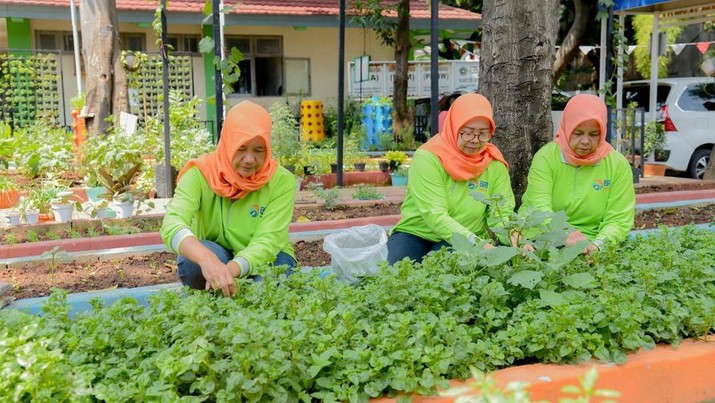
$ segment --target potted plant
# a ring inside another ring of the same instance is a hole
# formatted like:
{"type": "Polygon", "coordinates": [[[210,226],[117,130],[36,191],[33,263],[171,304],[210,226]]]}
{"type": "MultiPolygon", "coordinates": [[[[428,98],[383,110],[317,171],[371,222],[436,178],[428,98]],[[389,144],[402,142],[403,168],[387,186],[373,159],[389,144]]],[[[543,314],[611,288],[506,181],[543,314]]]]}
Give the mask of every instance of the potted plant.
{"type": "Polygon", "coordinates": [[[658,122],[649,122],[645,127],[645,133],[643,149],[643,154],[645,158],[645,162],[643,165],[644,174],[650,176],[662,176],[665,172],[665,165],[655,162],[663,159],[661,155],[665,150],[666,136],[663,124],[658,122]]]}
{"type": "Polygon", "coordinates": [[[0,176],[0,208],[8,208],[14,206],[18,201],[20,196],[19,191],[15,182],[8,178],[4,176],[0,176]]]}
{"type": "Polygon", "coordinates": [[[81,211],[81,206],[80,202],[71,200],[74,194],[70,189],[61,190],[57,189],[54,198],[50,200],[50,205],[56,221],[62,223],[70,221],[72,217],[73,210],[77,209],[81,211]]]}
{"type": "Polygon", "coordinates": [[[17,211],[16,207],[12,207],[9,211],[5,212],[5,216],[9,225],[12,227],[19,225],[21,218],[21,212],[17,211]]]}
{"type": "Polygon", "coordinates": [[[85,180],[99,184],[107,189],[106,200],[111,202],[117,210],[118,217],[131,216],[135,199],[143,200],[146,194],[144,188],[138,188],[136,184],[142,172],[144,166],[143,151],[144,144],[134,136],[126,136],[121,133],[110,132],[103,136],[92,136],[85,143],[83,155],[83,165],[85,169],[85,180]],[[133,207],[129,213],[129,205],[133,207]]]}
{"type": "Polygon", "coordinates": [[[101,199],[95,202],[91,202],[87,204],[85,211],[90,217],[99,219],[101,220],[114,217],[115,216],[110,214],[109,202],[106,197],[102,197],[101,199]]]}
{"type": "Polygon", "coordinates": [[[391,178],[392,186],[403,186],[407,184],[407,174],[408,168],[402,165],[400,165],[398,169],[390,173],[391,178]]]}
{"type": "Polygon", "coordinates": [[[14,208],[20,215],[23,220],[29,225],[36,225],[39,221],[39,217],[40,211],[35,199],[31,191],[30,195],[21,197],[18,203],[14,208]]]}
{"type": "Polygon", "coordinates": [[[390,172],[394,172],[397,168],[406,163],[407,159],[407,155],[405,152],[397,150],[390,150],[385,153],[385,158],[389,164],[390,172]]]}

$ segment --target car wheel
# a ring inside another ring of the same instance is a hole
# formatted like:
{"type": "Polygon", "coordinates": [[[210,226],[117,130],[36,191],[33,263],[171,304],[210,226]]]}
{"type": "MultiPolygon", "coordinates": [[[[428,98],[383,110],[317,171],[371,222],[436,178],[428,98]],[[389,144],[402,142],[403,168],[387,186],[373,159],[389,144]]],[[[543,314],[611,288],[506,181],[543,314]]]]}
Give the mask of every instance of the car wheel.
{"type": "Polygon", "coordinates": [[[707,149],[697,149],[694,153],[690,161],[688,172],[689,176],[696,179],[702,179],[706,168],[710,160],[711,150],[707,149]]]}

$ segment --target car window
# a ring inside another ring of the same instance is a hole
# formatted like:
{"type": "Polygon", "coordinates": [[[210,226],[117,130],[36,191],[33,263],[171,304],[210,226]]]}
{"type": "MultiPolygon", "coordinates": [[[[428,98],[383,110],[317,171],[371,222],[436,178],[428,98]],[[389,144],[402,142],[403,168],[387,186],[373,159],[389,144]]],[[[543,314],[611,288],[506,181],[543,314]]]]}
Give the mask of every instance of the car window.
{"type": "MultiPolygon", "coordinates": [[[[650,87],[646,84],[641,84],[625,87],[622,94],[622,102],[624,107],[644,107],[646,111],[649,111],[650,87]]],[[[657,93],[657,106],[658,108],[665,103],[670,92],[671,88],[669,85],[661,85],[658,86],[657,93]]]]}
{"type": "Polygon", "coordinates": [[[692,84],[687,86],[677,102],[678,106],[683,110],[688,111],[696,111],[700,112],[709,111],[715,111],[715,83],[705,83],[701,84],[692,84]]]}

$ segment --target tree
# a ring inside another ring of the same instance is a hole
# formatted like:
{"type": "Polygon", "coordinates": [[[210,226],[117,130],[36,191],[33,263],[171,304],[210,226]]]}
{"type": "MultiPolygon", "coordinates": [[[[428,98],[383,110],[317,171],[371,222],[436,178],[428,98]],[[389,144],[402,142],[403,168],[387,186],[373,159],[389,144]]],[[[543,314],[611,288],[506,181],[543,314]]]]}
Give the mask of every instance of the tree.
{"type": "Polygon", "coordinates": [[[411,47],[410,36],[410,0],[398,0],[395,4],[384,2],[380,0],[359,0],[354,3],[355,10],[358,16],[352,18],[352,21],[365,28],[373,29],[378,35],[385,46],[393,46],[395,50],[395,72],[393,96],[393,132],[398,136],[412,127],[412,115],[407,105],[408,65],[408,58],[411,47]],[[397,13],[396,21],[386,16],[391,13],[397,13]]]}
{"type": "Polygon", "coordinates": [[[501,150],[509,163],[512,184],[518,205],[525,190],[529,167],[536,151],[552,139],[552,128],[550,98],[552,89],[554,50],[558,25],[558,0],[545,0],[541,2],[509,2],[494,0],[485,0],[483,8],[483,37],[480,68],[480,91],[492,102],[497,130],[493,141],[501,150]]]}
{"type": "Polygon", "coordinates": [[[570,10],[572,9],[563,4],[561,8],[562,18],[566,22],[568,21],[569,28],[561,43],[560,47],[556,54],[556,58],[553,65],[554,77],[558,78],[567,67],[575,55],[579,45],[581,45],[588,32],[592,27],[595,20],[596,2],[587,0],[573,0],[573,14],[570,10]]]}
{"type": "Polygon", "coordinates": [[[119,43],[118,25],[115,0],[83,0],[80,4],[80,12],[83,56],[86,75],[85,82],[87,116],[86,120],[88,132],[92,134],[101,134],[107,131],[109,124],[105,119],[112,115],[118,119],[121,111],[129,112],[129,105],[127,80],[121,60],[121,51],[119,43]]]}

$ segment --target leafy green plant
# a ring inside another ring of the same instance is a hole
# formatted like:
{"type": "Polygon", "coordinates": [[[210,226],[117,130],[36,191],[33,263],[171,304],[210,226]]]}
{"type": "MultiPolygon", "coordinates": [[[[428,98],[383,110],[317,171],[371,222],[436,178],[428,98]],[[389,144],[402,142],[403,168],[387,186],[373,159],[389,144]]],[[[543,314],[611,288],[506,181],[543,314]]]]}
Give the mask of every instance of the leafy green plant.
{"type": "Polygon", "coordinates": [[[57,268],[58,263],[66,262],[66,261],[70,260],[69,254],[58,246],[54,246],[51,250],[43,252],[39,258],[45,259],[49,259],[49,265],[50,275],[54,282],[54,275],[57,268]]]}
{"type": "MultiPolygon", "coordinates": [[[[202,101],[197,97],[188,98],[183,92],[174,90],[169,93],[169,113],[171,140],[170,144],[171,156],[171,165],[180,171],[189,160],[198,157],[215,149],[210,132],[199,122],[198,109],[202,101]]],[[[157,114],[146,118],[144,127],[140,130],[144,135],[145,144],[143,147],[155,158],[155,164],[164,164],[164,139],[163,108],[160,108],[157,114]]]]}
{"type": "Polygon", "coordinates": [[[407,161],[407,155],[405,152],[397,150],[391,150],[386,152],[384,157],[388,162],[393,170],[406,163],[407,161]]]}
{"type": "Polygon", "coordinates": [[[339,189],[335,187],[327,189],[324,189],[322,183],[313,182],[308,185],[309,190],[311,190],[318,198],[322,199],[324,203],[324,207],[328,210],[335,210],[338,205],[340,196],[339,189]]]}
{"type": "MultiPolygon", "coordinates": [[[[54,291],[39,316],[12,309],[0,313],[0,399],[11,401],[31,400],[37,396],[54,396],[63,401],[85,400],[146,401],[148,368],[153,368],[151,384],[163,387],[152,392],[158,400],[175,401],[190,398],[211,401],[365,401],[370,398],[414,393],[431,394],[448,387],[450,379],[467,379],[472,367],[483,372],[527,362],[581,363],[593,360],[622,363],[629,353],[663,343],[678,345],[684,337],[695,338],[712,333],[715,315],[713,278],[715,233],[706,229],[687,227],[628,238],[618,249],[608,247],[589,257],[579,255],[566,262],[554,255],[541,261],[505,246],[487,250],[451,251],[447,248],[428,254],[420,264],[404,261],[382,266],[379,274],[352,286],[319,276],[319,271],[299,272],[287,278],[282,267],[257,267],[264,280],[237,279],[240,292],[232,299],[197,291],[157,293],[146,306],[128,298],[106,306],[95,300],[90,311],[71,316],[65,292],[54,291]],[[470,261],[464,257],[483,252],[488,254],[470,261]],[[57,367],[66,372],[52,373],[57,367]]],[[[593,391],[595,383],[582,381],[579,389],[565,389],[571,396],[611,398],[593,391]]]]}
{"type": "Polygon", "coordinates": [[[16,235],[12,233],[6,233],[4,237],[5,241],[5,244],[9,245],[16,244],[17,244],[18,240],[16,235]]]}
{"type": "Polygon", "coordinates": [[[39,239],[39,233],[35,230],[31,229],[27,231],[26,236],[28,242],[37,242],[39,239]]]}
{"type": "Polygon", "coordinates": [[[655,155],[665,151],[666,136],[663,124],[658,122],[650,122],[645,125],[644,147],[643,152],[645,156],[655,155]]]}
{"type": "Polygon", "coordinates": [[[12,146],[15,147],[14,160],[15,164],[22,173],[31,178],[41,177],[71,170],[71,164],[74,159],[72,134],[43,116],[37,120],[30,126],[15,132],[15,138],[12,146]]]}
{"type": "Polygon", "coordinates": [[[143,153],[145,145],[139,136],[128,136],[119,131],[110,130],[105,136],[90,136],[83,145],[82,171],[85,181],[89,186],[101,185],[108,189],[109,197],[113,199],[138,199],[144,196],[146,189],[138,189],[135,185],[144,167],[143,153]]]}
{"type": "Polygon", "coordinates": [[[268,109],[273,122],[271,137],[271,147],[274,158],[282,165],[293,165],[294,167],[299,164],[301,152],[300,129],[298,122],[289,105],[284,102],[276,102],[268,109]]]}
{"type": "Polygon", "coordinates": [[[358,185],[352,195],[354,199],[363,200],[375,200],[384,199],[385,195],[376,190],[374,186],[366,185],[358,185]]]}

